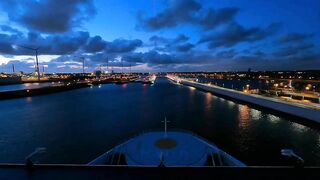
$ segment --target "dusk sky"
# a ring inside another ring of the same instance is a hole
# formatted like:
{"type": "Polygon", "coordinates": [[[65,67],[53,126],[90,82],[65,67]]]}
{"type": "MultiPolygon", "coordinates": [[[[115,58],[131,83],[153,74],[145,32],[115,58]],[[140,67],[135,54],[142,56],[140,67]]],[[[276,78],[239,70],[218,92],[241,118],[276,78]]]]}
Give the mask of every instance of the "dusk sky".
{"type": "Polygon", "coordinates": [[[85,58],[86,71],[91,72],[99,66],[106,66],[107,60],[116,72],[120,70],[122,60],[127,72],[131,65],[132,71],[147,72],[172,71],[215,71],[246,70],[250,68],[254,70],[297,70],[320,69],[320,0],[169,0],[0,0],[0,72],[10,72],[14,63],[17,71],[33,72],[35,59],[34,52],[20,47],[25,46],[39,49],[40,68],[45,65],[47,72],[82,72],[81,57],[85,58]]]}

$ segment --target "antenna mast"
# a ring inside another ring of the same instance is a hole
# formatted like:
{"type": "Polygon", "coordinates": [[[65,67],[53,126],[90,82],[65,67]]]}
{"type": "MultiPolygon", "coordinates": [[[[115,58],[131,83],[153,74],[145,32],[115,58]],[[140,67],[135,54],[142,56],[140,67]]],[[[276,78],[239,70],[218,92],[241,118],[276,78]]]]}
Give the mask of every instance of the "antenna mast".
{"type": "Polygon", "coordinates": [[[166,116],[164,121],[162,121],[164,124],[164,137],[167,137],[167,123],[171,121],[167,121],[166,116]]]}

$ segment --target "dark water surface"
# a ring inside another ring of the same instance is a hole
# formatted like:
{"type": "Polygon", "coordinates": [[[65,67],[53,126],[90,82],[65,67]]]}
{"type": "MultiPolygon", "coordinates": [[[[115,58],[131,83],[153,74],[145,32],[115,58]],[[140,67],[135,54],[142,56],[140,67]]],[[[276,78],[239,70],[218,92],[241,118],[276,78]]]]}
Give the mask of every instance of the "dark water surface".
{"type": "Polygon", "coordinates": [[[163,78],[158,78],[155,85],[130,84],[124,85],[105,85],[65,92],[42,96],[0,101],[0,163],[12,163],[23,162],[25,156],[37,147],[47,147],[47,152],[39,157],[38,161],[42,163],[74,163],[78,164],[87,163],[104,152],[132,136],[147,130],[158,129],[164,126],[161,122],[165,116],[170,120],[169,128],[183,129],[192,131],[214,143],[222,149],[249,165],[278,165],[284,163],[280,155],[280,148],[291,148],[304,158],[307,165],[320,165],[320,129],[311,128],[294,122],[289,121],[290,117],[280,117],[272,114],[268,111],[257,110],[250,107],[217,97],[209,93],[202,92],[188,87],[175,85],[163,78]]]}

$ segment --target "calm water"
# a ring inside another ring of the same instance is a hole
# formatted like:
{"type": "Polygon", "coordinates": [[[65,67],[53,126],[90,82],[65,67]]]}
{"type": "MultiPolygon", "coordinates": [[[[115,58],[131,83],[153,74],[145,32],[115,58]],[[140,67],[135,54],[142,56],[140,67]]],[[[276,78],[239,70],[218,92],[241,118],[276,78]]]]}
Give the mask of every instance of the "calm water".
{"type": "Polygon", "coordinates": [[[37,147],[46,147],[48,152],[38,157],[38,161],[42,163],[87,163],[97,156],[130,137],[146,130],[162,128],[161,122],[165,116],[171,121],[168,127],[188,130],[192,131],[211,141],[240,160],[250,165],[281,165],[283,161],[279,154],[281,148],[292,148],[305,159],[307,165],[320,165],[320,130],[311,128],[289,121],[287,117],[279,117],[271,114],[267,111],[256,110],[246,105],[241,105],[188,87],[175,85],[163,78],[158,78],[155,85],[130,84],[126,85],[102,85],[101,87],[87,88],[37,97],[0,101],[0,162],[23,162],[25,156],[37,147]]]}

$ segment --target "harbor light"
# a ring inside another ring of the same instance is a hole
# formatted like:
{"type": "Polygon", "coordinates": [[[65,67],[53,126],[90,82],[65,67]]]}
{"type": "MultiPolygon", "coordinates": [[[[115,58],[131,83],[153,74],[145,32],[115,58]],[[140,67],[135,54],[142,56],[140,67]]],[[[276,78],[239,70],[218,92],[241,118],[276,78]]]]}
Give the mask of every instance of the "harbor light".
{"type": "Polygon", "coordinates": [[[248,83],[246,86],[247,93],[250,88],[250,85],[248,83]]]}

